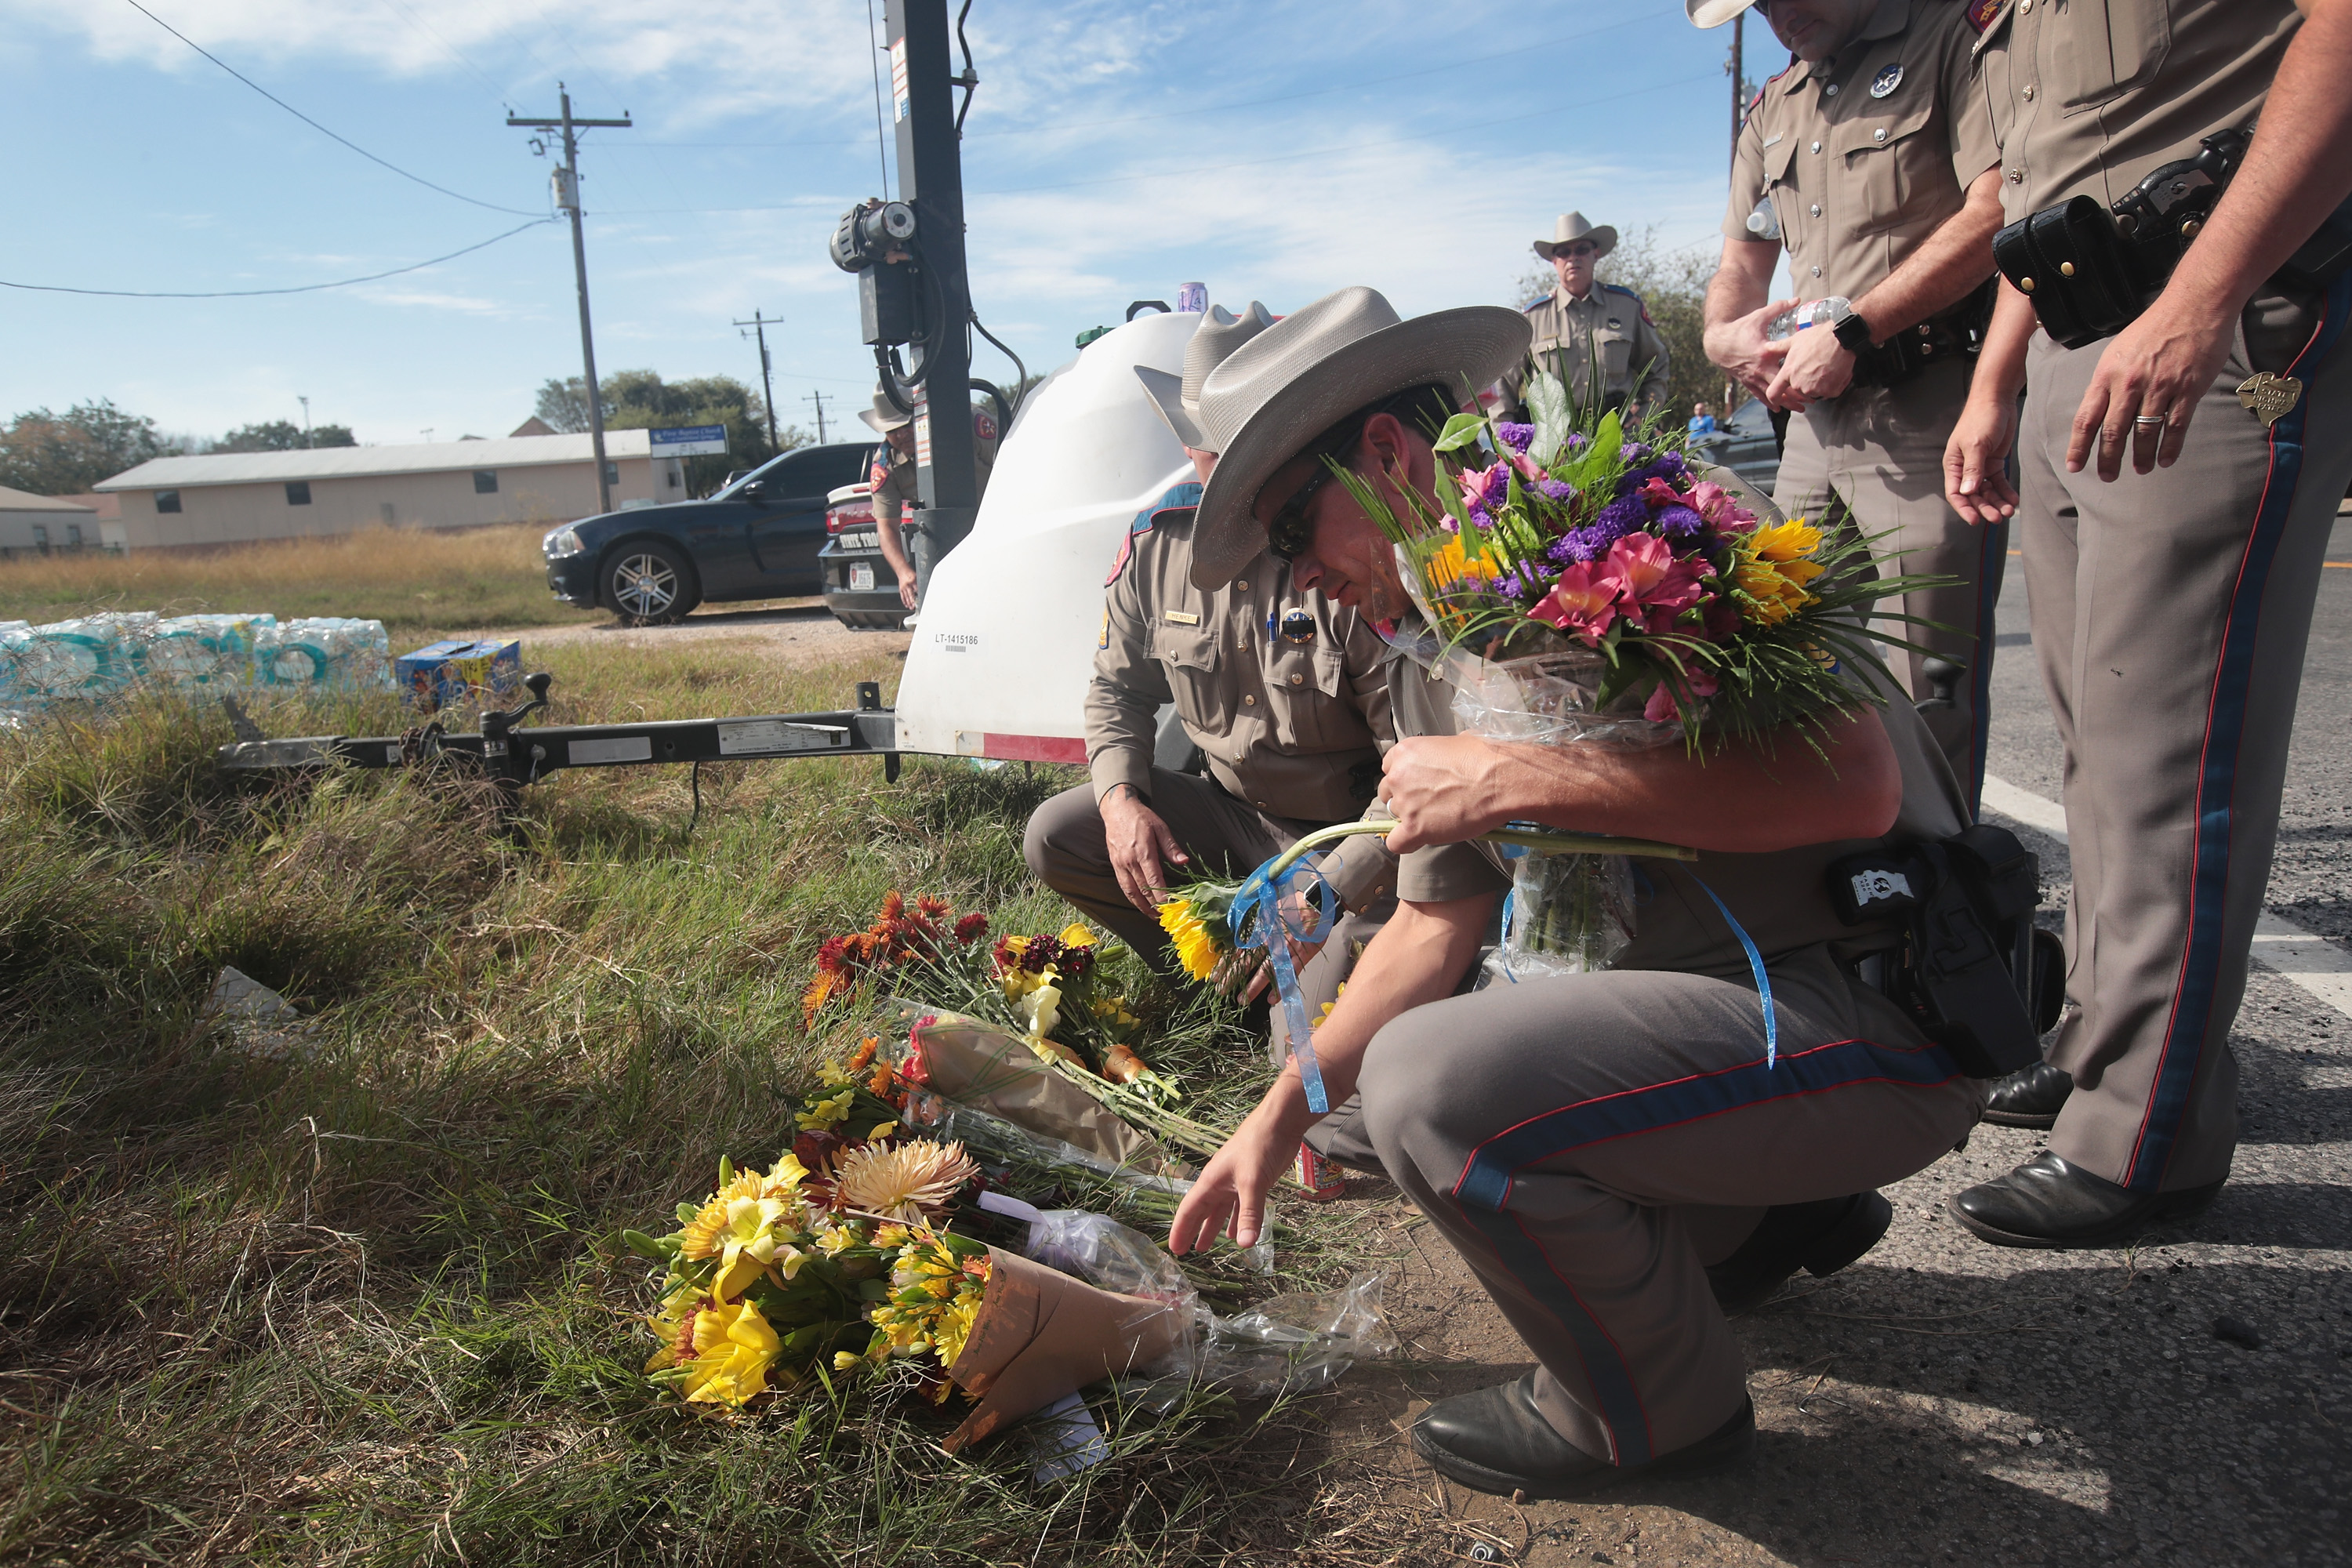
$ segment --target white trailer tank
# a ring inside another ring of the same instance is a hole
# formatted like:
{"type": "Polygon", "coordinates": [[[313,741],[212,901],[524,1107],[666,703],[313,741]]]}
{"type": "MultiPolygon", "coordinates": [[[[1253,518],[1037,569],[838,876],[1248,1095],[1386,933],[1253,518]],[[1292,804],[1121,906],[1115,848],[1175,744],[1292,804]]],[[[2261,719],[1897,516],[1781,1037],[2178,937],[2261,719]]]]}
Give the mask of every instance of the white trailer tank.
{"type": "Polygon", "coordinates": [[[1139,363],[1178,374],[1199,315],[1152,313],[1102,335],[1030,393],[1003,444],[972,531],[937,567],[915,631],[895,708],[897,748],[908,752],[1066,763],[1085,762],[1082,703],[1103,623],[1104,581],[1136,514],[1194,476],[1191,463],[1132,372],[1139,363]]]}

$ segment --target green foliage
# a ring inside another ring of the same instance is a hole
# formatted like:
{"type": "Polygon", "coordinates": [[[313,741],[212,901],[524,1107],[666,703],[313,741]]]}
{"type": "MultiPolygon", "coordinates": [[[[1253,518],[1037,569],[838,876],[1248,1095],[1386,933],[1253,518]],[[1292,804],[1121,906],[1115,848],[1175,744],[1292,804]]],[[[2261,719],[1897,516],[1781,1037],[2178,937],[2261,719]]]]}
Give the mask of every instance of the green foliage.
{"type": "MultiPolygon", "coordinates": [[[[760,393],[730,376],[715,375],[667,383],[654,370],[627,370],[604,376],[601,386],[604,419],[607,429],[674,427],[716,424],[727,426],[730,453],[685,459],[686,480],[689,495],[703,496],[715,489],[730,471],[757,467],[775,456],[813,443],[814,437],[796,426],[779,425],[775,443],[769,441],[766,407],[760,393]]],[[[536,414],[558,432],[583,432],[591,427],[583,376],[546,381],[537,396],[536,414]]]]}
{"type": "Polygon", "coordinates": [[[150,418],[123,413],[104,398],[75,405],[59,416],[44,406],[16,416],[0,437],[0,486],[43,495],[68,495],[89,491],[95,485],[151,459],[174,452],[150,418]]]}
{"type": "Polygon", "coordinates": [[[358,445],[352,430],[346,426],[321,423],[307,431],[287,419],[248,425],[231,431],[209,447],[208,451],[232,453],[294,450],[308,448],[347,447],[358,445]]]}

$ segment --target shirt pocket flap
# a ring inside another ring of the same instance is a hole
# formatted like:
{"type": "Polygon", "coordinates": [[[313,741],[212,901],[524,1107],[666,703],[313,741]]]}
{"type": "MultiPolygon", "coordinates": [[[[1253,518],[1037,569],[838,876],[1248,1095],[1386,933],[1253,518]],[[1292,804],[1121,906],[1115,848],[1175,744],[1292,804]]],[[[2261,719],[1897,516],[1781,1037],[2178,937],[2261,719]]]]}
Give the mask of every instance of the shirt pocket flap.
{"type": "Polygon", "coordinates": [[[1797,153],[1798,142],[1794,134],[1784,132],[1777,142],[1763,148],[1763,173],[1768,183],[1786,183],[1797,153]]]}
{"type": "Polygon", "coordinates": [[[1923,89],[1904,96],[1908,100],[1899,107],[1890,101],[1879,110],[1834,126],[1830,132],[1829,151],[1839,156],[1892,150],[1927,127],[1935,117],[1935,104],[1932,96],[1923,89]]]}
{"type": "Polygon", "coordinates": [[[1163,625],[1154,625],[1151,635],[1151,653],[1153,658],[1171,666],[1201,672],[1213,672],[1217,667],[1215,638],[1213,632],[1203,628],[1163,625]]]}

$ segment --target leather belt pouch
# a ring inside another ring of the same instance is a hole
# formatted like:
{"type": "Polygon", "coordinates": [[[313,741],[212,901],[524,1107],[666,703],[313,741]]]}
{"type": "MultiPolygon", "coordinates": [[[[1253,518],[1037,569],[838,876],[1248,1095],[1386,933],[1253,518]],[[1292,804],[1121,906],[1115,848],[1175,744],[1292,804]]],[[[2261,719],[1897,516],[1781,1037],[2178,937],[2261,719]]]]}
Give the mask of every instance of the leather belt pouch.
{"type": "Polygon", "coordinates": [[[2043,330],[2068,349],[2081,348],[2120,331],[2144,310],[2145,293],[2133,280],[2112,214],[2093,197],[2079,195],[2000,229],[1994,238],[1995,263],[2011,283],[2032,300],[2043,330]]]}
{"type": "Polygon", "coordinates": [[[1898,387],[1926,372],[1929,367],[1956,360],[1970,363],[1979,349],[1990,315],[1996,288],[1990,279],[1984,288],[1940,315],[1900,331],[1857,357],[1853,384],[1857,387],[1898,387]]]}

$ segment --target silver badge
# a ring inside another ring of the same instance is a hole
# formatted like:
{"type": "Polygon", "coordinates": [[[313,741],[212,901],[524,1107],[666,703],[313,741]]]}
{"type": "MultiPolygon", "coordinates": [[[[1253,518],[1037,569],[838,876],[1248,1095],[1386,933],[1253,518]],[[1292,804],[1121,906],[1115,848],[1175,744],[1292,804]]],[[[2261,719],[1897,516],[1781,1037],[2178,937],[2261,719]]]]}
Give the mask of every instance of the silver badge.
{"type": "Polygon", "coordinates": [[[1606,327],[1611,330],[1622,330],[1622,324],[1620,320],[1612,317],[1606,320],[1606,327]]]}
{"type": "Polygon", "coordinates": [[[1874,78],[1868,90],[1871,98],[1882,100],[1889,96],[1899,88],[1904,77],[1904,68],[1899,62],[1885,67],[1874,78]]]}

